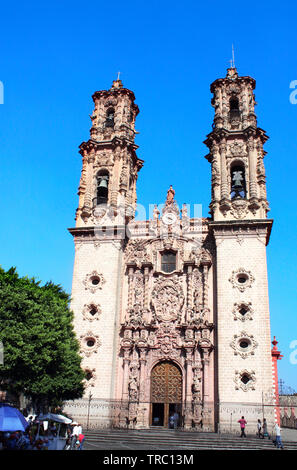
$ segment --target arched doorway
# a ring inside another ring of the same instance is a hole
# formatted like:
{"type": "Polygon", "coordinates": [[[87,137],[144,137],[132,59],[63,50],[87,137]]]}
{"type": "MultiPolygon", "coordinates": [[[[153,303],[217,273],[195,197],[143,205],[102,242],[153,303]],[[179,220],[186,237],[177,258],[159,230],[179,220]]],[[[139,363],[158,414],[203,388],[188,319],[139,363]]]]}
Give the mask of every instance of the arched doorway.
{"type": "Polygon", "coordinates": [[[182,373],[178,366],[168,360],[157,364],[153,369],[151,375],[151,426],[158,426],[169,427],[169,419],[174,413],[178,413],[179,419],[179,423],[180,425],[182,396],[182,373]]]}

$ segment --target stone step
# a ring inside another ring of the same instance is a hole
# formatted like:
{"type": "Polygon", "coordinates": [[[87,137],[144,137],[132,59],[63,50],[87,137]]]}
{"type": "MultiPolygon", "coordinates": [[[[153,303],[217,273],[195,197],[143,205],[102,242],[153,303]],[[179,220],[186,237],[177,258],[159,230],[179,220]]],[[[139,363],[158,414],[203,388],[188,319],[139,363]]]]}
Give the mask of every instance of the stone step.
{"type": "MultiPolygon", "coordinates": [[[[85,432],[86,438],[85,442],[90,444],[94,448],[114,449],[112,450],[128,448],[148,450],[155,449],[175,449],[179,450],[200,449],[233,449],[244,450],[248,449],[261,450],[270,450],[275,448],[271,440],[261,440],[253,435],[246,438],[240,438],[239,436],[227,435],[222,435],[214,433],[199,433],[168,430],[151,430],[89,430],[85,432]]],[[[286,449],[297,450],[297,442],[289,442],[283,441],[283,444],[286,449]]]]}

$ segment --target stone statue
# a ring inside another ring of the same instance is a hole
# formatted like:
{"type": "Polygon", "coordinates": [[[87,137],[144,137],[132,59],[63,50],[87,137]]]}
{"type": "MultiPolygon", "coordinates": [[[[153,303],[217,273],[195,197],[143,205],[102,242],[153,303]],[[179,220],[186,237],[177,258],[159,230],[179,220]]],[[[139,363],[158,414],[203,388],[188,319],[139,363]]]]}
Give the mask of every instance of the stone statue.
{"type": "Polygon", "coordinates": [[[171,205],[173,203],[175,194],[175,190],[173,188],[171,184],[170,187],[168,191],[167,190],[167,194],[166,205],[171,205]]]}

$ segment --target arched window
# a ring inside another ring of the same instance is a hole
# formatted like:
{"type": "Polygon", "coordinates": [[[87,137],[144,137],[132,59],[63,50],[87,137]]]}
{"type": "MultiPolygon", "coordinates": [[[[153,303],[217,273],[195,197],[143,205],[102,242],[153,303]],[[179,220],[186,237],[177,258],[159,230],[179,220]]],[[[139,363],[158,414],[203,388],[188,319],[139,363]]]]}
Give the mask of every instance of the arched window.
{"type": "Polygon", "coordinates": [[[170,273],[176,270],[176,253],[172,251],[166,251],[162,253],[161,258],[161,270],[166,273],[170,273]]]}
{"type": "Polygon", "coordinates": [[[230,120],[236,120],[240,119],[239,101],[237,97],[236,96],[232,96],[234,97],[231,97],[229,102],[230,116],[230,120]]]}
{"type": "Polygon", "coordinates": [[[246,196],[246,188],[245,169],[243,164],[236,164],[231,167],[231,199],[238,198],[245,198],[246,196]]]}
{"type": "Polygon", "coordinates": [[[114,115],[115,113],[113,108],[109,108],[107,111],[106,116],[105,127],[114,127],[114,115]]]}
{"type": "Polygon", "coordinates": [[[96,205],[105,204],[107,203],[108,199],[108,190],[109,178],[109,174],[107,170],[103,170],[98,173],[97,178],[97,188],[96,205]]]}

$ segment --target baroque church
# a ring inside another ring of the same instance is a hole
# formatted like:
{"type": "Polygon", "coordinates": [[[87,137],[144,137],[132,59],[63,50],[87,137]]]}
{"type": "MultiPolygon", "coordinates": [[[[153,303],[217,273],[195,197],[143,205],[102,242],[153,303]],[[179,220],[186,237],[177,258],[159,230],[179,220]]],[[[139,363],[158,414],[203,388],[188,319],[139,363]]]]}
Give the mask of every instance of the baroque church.
{"type": "Polygon", "coordinates": [[[239,76],[235,67],[231,66],[225,78],[216,79],[210,86],[214,111],[212,129],[204,142],[209,151],[206,157],[211,166],[210,217],[189,217],[187,204],[179,208],[175,200],[175,189],[170,185],[163,204],[154,208],[151,219],[136,220],[137,195],[136,186],[138,174],[144,163],[137,155],[135,123],[139,110],[132,91],[124,87],[120,79],[115,80],[109,90],[96,91],[93,95],[94,107],[89,141],[81,143],[82,169],[78,192],[79,198],[75,227],[68,229],[74,238],[75,250],[71,308],[74,313],[74,324],[86,377],[85,395],[83,399],[67,402],[65,408],[76,420],[89,427],[131,427],[135,428],[168,427],[170,418],[176,412],[179,425],[186,429],[210,431],[232,431],[238,428],[237,420],[244,415],[253,432],[258,418],[263,418],[263,408],[268,424],[272,425],[275,419],[276,371],[272,361],[266,255],[272,224],[267,215],[269,208],[267,201],[263,146],[268,138],[264,130],[258,127],[255,111],[255,80],[248,76],[239,76]]]}

